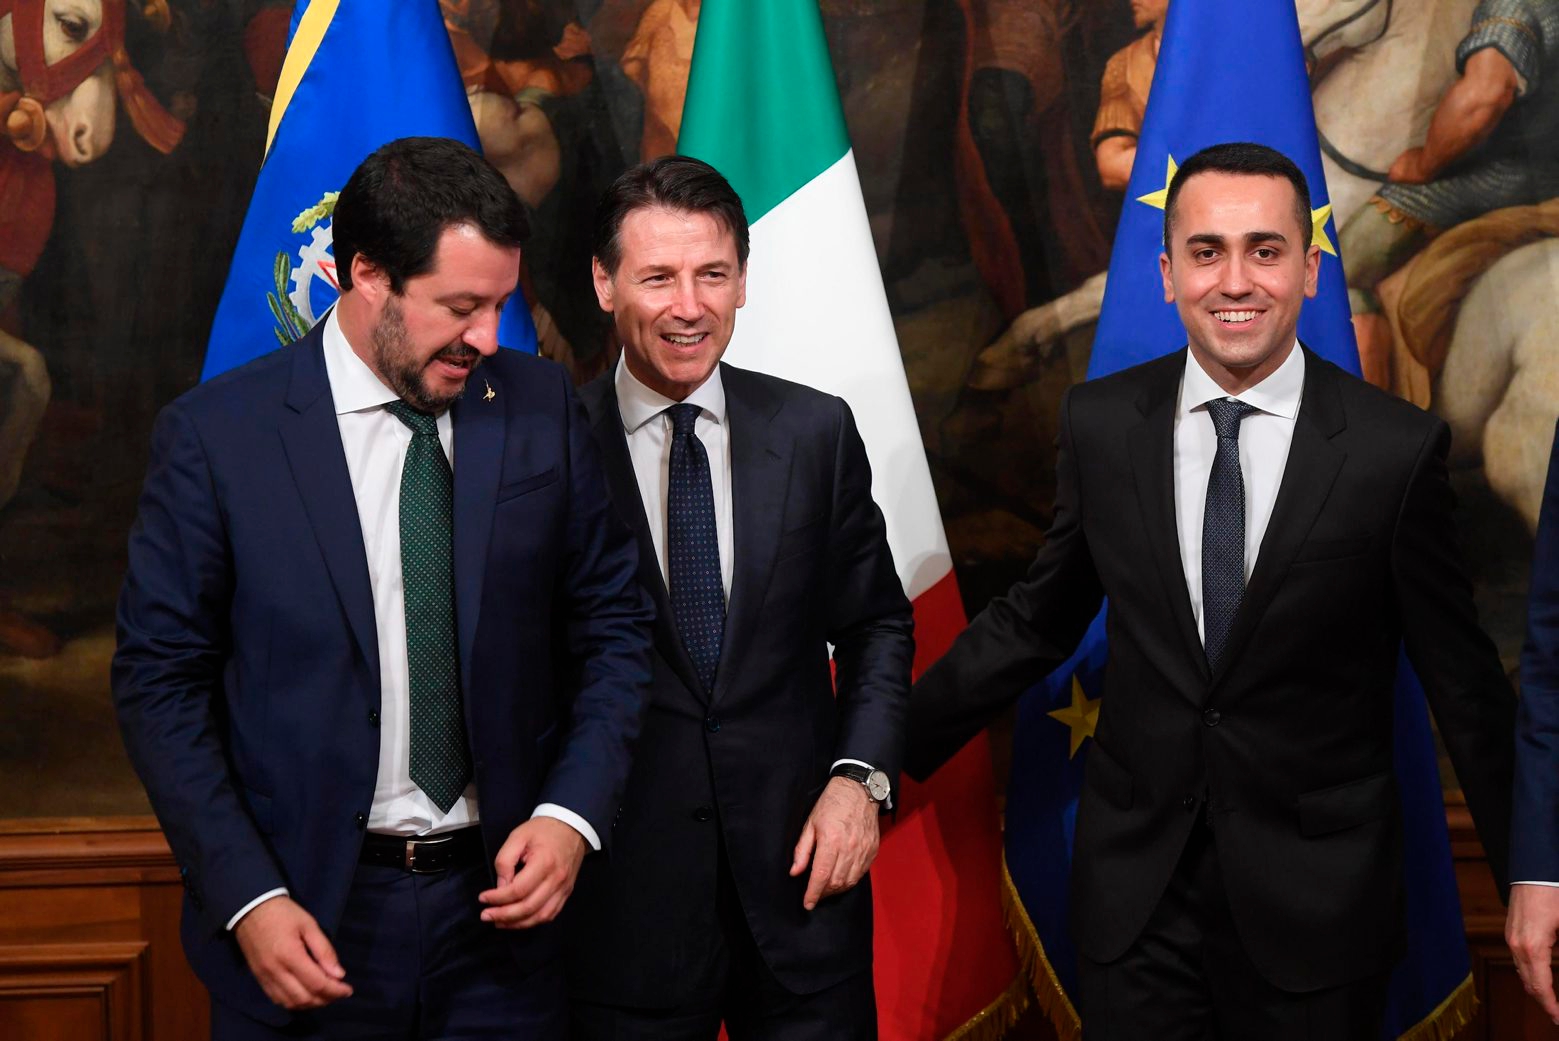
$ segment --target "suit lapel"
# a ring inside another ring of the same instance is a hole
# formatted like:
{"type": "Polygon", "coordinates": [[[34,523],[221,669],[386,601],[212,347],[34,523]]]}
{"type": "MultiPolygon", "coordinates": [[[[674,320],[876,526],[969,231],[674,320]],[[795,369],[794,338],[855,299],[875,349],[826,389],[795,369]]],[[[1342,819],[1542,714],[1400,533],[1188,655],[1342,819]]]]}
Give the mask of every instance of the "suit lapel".
{"type": "Polygon", "coordinates": [[[595,423],[596,442],[602,446],[603,465],[612,497],[619,514],[633,530],[639,550],[639,581],[652,597],[656,608],[656,643],[662,655],[690,691],[703,701],[702,686],[679,634],[643,505],[642,495],[628,450],[614,383],[608,372],[603,389],[603,404],[595,423]]]}
{"type": "Polygon", "coordinates": [[[289,410],[279,428],[287,460],[335,590],[359,649],[373,672],[375,692],[379,684],[379,661],[371,585],[358,513],[324,363],[322,323],[294,348],[293,367],[285,404],[289,410]]]}
{"type": "Polygon", "coordinates": [[[1136,402],[1143,418],[1127,435],[1136,491],[1152,557],[1159,572],[1167,604],[1192,665],[1197,686],[1205,687],[1208,676],[1206,659],[1189,596],[1180,549],[1174,495],[1174,420],[1185,350],[1169,355],[1179,363],[1166,363],[1136,402]]]}
{"type": "Polygon", "coordinates": [[[506,412],[497,375],[484,370],[483,377],[497,393],[492,399],[469,392],[451,408],[454,450],[453,483],[453,539],[456,615],[463,690],[471,690],[470,667],[479,618],[488,549],[501,476],[506,429],[506,412]]]}
{"type": "Polygon", "coordinates": [[[734,680],[736,668],[763,606],[783,524],[793,444],[774,421],[783,401],[743,371],[722,365],[722,377],[727,399],[727,418],[730,428],[734,554],[732,583],[713,700],[718,701],[734,680]]]}
{"type": "Polygon", "coordinates": [[[1347,453],[1331,440],[1347,426],[1335,380],[1335,370],[1306,350],[1304,391],[1280,487],[1246,592],[1232,625],[1215,683],[1228,672],[1282,583],[1296,554],[1326,502],[1347,453]]]}

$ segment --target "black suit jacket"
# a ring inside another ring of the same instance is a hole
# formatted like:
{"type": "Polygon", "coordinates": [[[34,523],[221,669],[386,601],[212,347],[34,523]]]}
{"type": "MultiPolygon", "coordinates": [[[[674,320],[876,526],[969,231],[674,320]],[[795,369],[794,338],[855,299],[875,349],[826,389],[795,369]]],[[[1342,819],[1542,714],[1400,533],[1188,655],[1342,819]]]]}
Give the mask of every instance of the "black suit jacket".
{"type": "Polygon", "coordinates": [[[669,1006],[685,999],[699,957],[718,931],[715,898],[719,838],[722,833],[741,905],[764,961],[783,985],[796,992],[813,992],[870,966],[871,900],[867,882],[804,911],[805,877],[789,878],[793,847],[836,758],[856,758],[898,776],[912,655],[912,618],[886,542],[883,519],[870,495],[870,467],[848,406],[836,396],[722,364],[730,427],[734,540],[733,576],[715,690],[706,700],[678,632],[649,532],[623,429],[611,371],[583,389],[616,507],[640,538],[639,578],[657,606],[652,700],[613,835],[612,856],[586,864],[564,916],[573,992],[589,1000],[636,1006],[669,1006]],[[838,696],[830,672],[829,643],[833,644],[838,696]]]}
{"type": "MultiPolygon", "coordinates": [[[[317,328],[299,341],[190,391],[166,407],[158,419],[120,603],[111,685],[125,742],[184,875],[183,941],[190,963],[216,998],[261,1020],[281,1024],[289,1015],[263,996],[225,922],[251,899],[281,885],[331,934],[343,913],[376,786],[381,688],[372,592],[358,516],[317,328]]],[[[454,576],[464,710],[488,860],[539,802],[554,802],[581,814],[607,842],[646,702],[652,609],[636,583],[637,547],[613,513],[583,409],[560,366],[503,350],[477,369],[474,389],[454,406],[454,576]]],[[[559,957],[554,926],[502,933],[523,968],[559,957]]]]}
{"type": "Polygon", "coordinates": [[[1307,353],[1303,397],[1279,494],[1218,672],[1209,673],[1192,614],[1177,541],[1172,473],[1173,423],[1184,350],[1112,376],[1072,387],[1062,404],[1053,526],[1026,578],[989,606],[916,686],[911,710],[911,772],[923,776],[1033,682],[1066,659],[1107,595],[1109,656],[1096,740],[1089,751],[1076,827],[1071,891],[1074,937],[1088,959],[1111,962],[1136,939],[1156,905],[1207,793],[1214,839],[1238,931],[1257,966],[1273,984],[1297,992],[1332,986],[1383,971],[1404,946],[1400,807],[1392,770],[1394,680],[1402,641],[1423,684],[1499,881],[1505,882],[1512,760],[1513,697],[1493,645],[1481,630],[1457,552],[1445,460],[1450,434],[1444,423],[1307,353]]]}

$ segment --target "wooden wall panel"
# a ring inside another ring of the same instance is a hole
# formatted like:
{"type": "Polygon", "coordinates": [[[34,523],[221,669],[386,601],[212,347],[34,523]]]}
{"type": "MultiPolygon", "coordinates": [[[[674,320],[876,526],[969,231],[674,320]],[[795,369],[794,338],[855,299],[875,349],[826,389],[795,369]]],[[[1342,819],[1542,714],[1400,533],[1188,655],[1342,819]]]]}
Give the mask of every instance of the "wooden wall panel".
{"type": "Polygon", "coordinates": [[[152,818],[110,818],[0,821],[0,1037],[8,1041],[205,1041],[208,1030],[207,996],[184,960],[178,938],[178,915],[182,891],[176,866],[152,818]]]}
{"type": "Polygon", "coordinates": [[[1504,940],[1505,911],[1465,804],[1449,798],[1448,813],[1453,858],[1472,958],[1472,973],[1482,1004],[1475,1020],[1461,1037],[1469,1041],[1559,1041],[1559,1028],[1547,1020],[1536,1003],[1525,993],[1504,940]]]}
{"type": "MultiPolygon", "coordinates": [[[[181,891],[177,870],[159,830],[151,817],[0,821],[0,1039],[7,1041],[207,1041],[209,1000],[183,958],[177,935],[181,891]]],[[[1453,854],[1472,954],[1473,976],[1484,1005],[1462,1038],[1468,1041],[1559,1041],[1559,1033],[1524,992],[1503,942],[1504,912],[1465,806],[1455,802],[1448,808],[1453,854]]],[[[1030,1015],[1010,1037],[1012,1041],[1052,1037],[1038,1017],[1030,1015]]]]}

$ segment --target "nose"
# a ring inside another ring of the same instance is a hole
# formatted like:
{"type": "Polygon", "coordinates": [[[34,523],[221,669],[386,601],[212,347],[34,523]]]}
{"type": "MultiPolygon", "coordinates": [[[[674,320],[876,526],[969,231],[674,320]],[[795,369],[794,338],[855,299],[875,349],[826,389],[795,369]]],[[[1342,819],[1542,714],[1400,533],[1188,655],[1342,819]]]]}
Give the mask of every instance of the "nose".
{"type": "Polygon", "coordinates": [[[1237,254],[1229,258],[1223,269],[1219,287],[1223,295],[1236,298],[1249,294],[1252,289],[1251,279],[1244,259],[1237,254]]]}
{"type": "Polygon", "coordinates": [[[698,296],[698,289],[695,281],[690,278],[678,281],[671,304],[671,315],[678,320],[689,322],[695,321],[701,317],[703,309],[698,296]]]}
{"type": "Polygon", "coordinates": [[[479,310],[473,322],[468,325],[462,337],[462,342],[476,350],[484,357],[491,357],[498,348],[498,330],[500,313],[498,309],[488,309],[484,308],[479,310]]]}

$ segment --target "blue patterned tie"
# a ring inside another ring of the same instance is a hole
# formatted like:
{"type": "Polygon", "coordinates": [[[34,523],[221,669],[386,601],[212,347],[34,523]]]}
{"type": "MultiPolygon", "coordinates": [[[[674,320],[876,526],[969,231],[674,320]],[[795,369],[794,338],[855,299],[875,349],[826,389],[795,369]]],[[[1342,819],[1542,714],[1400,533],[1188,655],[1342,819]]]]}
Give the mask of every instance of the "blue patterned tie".
{"type": "Polygon", "coordinates": [[[1222,399],[1206,403],[1217,437],[1217,447],[1208,482],[1202,537],[1202,590],[1204,625],[1204,651],[1210,670],[1216,671],[1245,588],[1245,496],[1238,449],[1239,422],[1255,408],[1238,400],[1222,399]]]}
{"type": "Polygon", "coordinates": [[[417,411],[401,400],[384,406],[413,432],[402,470],[399,505],[400,542],[404,592],[410,716],[409,776],[442,812],[447,814],[470,781],[472,769],[461,702],[455,615],[452,542],[452,471],[438,435],[436,417],[417,411]]]}
{"type": "Polygon", "coordinates": [[[713,493],[707,452],[693,431],[700,410],[698,405],[681,403],[665,410],[673,425],[669,468],[668,535],[669,592],[676,624],[707,697],[712,693],[721,647],[725,608],[713,493]]]}

